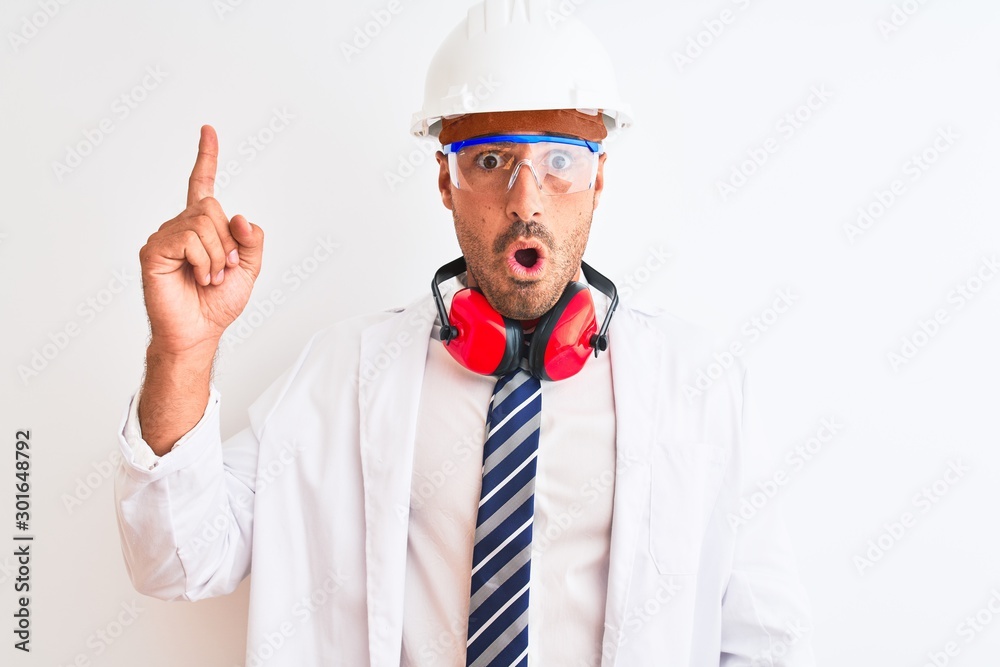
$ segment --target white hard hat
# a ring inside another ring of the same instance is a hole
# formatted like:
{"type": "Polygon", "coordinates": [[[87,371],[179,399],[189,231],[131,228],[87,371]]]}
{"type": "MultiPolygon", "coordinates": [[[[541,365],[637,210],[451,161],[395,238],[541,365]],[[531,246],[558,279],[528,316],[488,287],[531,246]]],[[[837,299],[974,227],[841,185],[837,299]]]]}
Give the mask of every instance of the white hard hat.
{"type": "Polygon", "coordinates": [[[470,8],[467,17],[446,38],[431,61],[426,80],[423,108],[412,116],[411,132],[416,136],[439,136],[442,118],[472,113],[561,109],[574,109],[593,114],[601,109],[607,129],[626,128],[632,124],[630,108],[621,101],[610,57],[596,37],[580,20],[563,15],[550,0],[485,0],[470,8]]]}

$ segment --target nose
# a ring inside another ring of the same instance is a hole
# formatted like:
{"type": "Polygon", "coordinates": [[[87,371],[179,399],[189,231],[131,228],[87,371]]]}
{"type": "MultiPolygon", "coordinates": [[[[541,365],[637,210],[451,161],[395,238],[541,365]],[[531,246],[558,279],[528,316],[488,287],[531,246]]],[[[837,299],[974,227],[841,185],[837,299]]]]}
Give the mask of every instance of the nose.
{"type": "Polygon", "coordinates": [[[515,167],[511,177],[507,193],[506,212],[509,219],[527,221],[540,218],[543,212],[542,194],[538,177],[529,159],[522,159],[515,167]],[[521,169],[524,165],[528,169],[521,169]]]}

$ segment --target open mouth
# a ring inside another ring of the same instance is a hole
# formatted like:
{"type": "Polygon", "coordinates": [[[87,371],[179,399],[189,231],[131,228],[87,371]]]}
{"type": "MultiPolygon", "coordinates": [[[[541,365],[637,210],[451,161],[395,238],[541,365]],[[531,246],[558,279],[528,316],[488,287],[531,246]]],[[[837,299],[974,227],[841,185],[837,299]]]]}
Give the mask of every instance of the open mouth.
{"type": "Polygon", "coordinates": [[[525,268],[530,268],[535,266],[539,258],[538,252],[536,248],[523,248],[515,251],[514,256],[515,261],[525,268]]]}
{"type": "Polygon", "coordinates": [[[544,249],[537,242],[530,240],[515,242],[508,250],[507,261],[510,272],[518,278],[528,278],[540,276],[543,270],[546,258],[544,249]]]}

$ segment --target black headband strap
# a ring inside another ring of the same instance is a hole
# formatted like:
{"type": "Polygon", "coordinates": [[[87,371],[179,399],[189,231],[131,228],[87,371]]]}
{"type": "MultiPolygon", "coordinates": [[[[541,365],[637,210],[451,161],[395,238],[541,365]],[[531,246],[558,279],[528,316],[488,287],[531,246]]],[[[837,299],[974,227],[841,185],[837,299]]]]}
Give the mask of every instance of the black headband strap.
{"type": "Polygon", "coordinates": [[[608,343],[607,331],[612,317],[618,304],[617,288],[612,281],[585,262],[581,262],[582,270],[587,281],[610,299],[610,303],[599,332],[591,339],[591,345],[594,349],[594,356],[607,349],[608,343]]]}
{"type": "Polygon", "coordinates": [[[466,262],[464,256],[460,257],[444,265],[436,272],[431,284],[432,292],[441,322],[440,336],[442,341],[449,344],[452,339],[458,336],[458,328],[450,325],[448,314],[445,308],[444,301],[439,289],[439,284],[459,275],[467,270],[466,262]]]}

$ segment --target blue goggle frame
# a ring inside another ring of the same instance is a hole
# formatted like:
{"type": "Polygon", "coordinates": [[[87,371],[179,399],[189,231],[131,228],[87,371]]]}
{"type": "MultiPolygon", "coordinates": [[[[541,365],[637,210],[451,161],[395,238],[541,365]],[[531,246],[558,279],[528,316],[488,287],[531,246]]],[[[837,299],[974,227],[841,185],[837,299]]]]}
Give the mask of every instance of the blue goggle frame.
{"type": "Polygon", "coordinates": [[[466,147],[489,143],[507,142],[528,144],[545,142],[565,144],[588,147],[593,153],[600,154],[604,152],[602,143],[561,136],[547,135],[501,134],[503,135],[492,135],[455,142],[442,146],[442,152],[446,155],[457,152],[466,147]]]}

